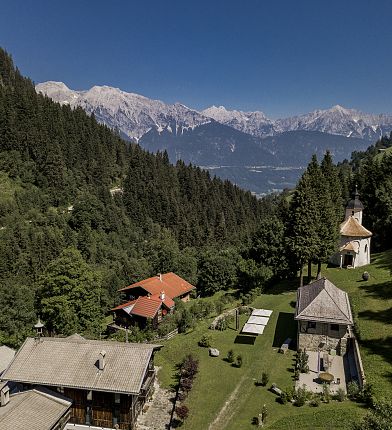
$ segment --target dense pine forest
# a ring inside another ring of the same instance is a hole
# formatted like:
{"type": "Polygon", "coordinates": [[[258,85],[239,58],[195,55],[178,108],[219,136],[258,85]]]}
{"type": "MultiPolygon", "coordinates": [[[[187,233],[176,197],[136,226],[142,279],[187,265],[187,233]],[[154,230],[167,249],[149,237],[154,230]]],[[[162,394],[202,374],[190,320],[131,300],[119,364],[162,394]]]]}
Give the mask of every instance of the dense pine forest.
{"type": "MultiPolygon", "coordinates": [[[[198,282],[199,268],[202,264],[206,271],[215,270],[217,265],[223,270],[240,257],[239,251],[247,245],[259,222],[273,210],[273,199],[261,201],[230,183],[211,177],[207,172],[180,162],[173,166],[165,153],[153,155],[144,151],[137,145],[129,145],[110,129],[98,123],[81,109],[72,110],[36,93],[32,82],[20,74],[6,51],[0,50],[0,305],[0,341],[13,345],[20,344],[39,313],[49,323],[52,330],[65,334],[74,331],[96,335],[105,312],[118,302],[117,289],[141,278],[172,270],[194,283],[198,282]],[[111,194],[110,189],[121,186],[120,192],[111,194]]],[[[206,290],[217,288],[206,280],[206,290]]]]}
{"type": "Polygon", "coordinates": [[[392,245],[392,157],[379,151],[392,146],[392,139],[385,137],[364,153],[354,153],[351,160],[335,166],[328,152],[320,162],[313,158],[295,190],[258,199],[229,182],[211,177],[208,172],[182,162],[171,166],[166,153],[152,154],[122,140],[116,132],[102,125],[79,108],[73,110],[67,105],[62,106],[35,92],[33,82],[21,75],[6,52],[0,49],[0,343],[19,346],[40,314],[50,332],[58,334],[82,333],[88,336],[99,336],[105,313],[120,301],[116,290],[138,280],[163,272],[174,271],[198,287],[198,294],[210,295],[221,289],[237,288],[245,300],[254,293],[268,287],[270,281],[300,275],[300,283],[307,265],[309,280],[313,263],[320,267],[336,249],[338,226],[342,220],[344,204],[357,183],[365,206],[364,225],[374,232],[373,247],[384,250],[392,245]]]}

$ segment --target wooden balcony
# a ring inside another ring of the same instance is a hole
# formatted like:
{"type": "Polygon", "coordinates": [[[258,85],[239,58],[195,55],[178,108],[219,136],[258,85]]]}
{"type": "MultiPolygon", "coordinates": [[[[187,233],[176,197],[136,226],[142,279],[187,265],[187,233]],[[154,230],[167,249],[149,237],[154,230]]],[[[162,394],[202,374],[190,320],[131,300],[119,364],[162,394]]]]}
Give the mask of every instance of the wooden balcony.
{"type": "Polygon", "coordinates": [[[155,369],[151,369],[147,371],[147,376],[142,386],[141,390],[140,397],[145,398],[146,398],[151,394],[156,375],[155,369]]]}

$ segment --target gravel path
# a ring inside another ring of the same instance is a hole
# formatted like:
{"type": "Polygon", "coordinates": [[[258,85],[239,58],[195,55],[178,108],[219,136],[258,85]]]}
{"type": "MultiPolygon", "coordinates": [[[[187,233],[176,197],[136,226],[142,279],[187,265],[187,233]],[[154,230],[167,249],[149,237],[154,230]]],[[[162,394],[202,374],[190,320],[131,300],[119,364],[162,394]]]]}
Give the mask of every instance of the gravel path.
{"type": "MultiPolygon", "coordinates": [[[[148,408],[146,412],[140,414],[137,420],[137,430],[167,430],[169,425],[171,412],[173,405],[172,400],[174,396],[174,393],[161,387],[158,382],[158,378],[156,378],[154,382],[154,392],[152,400],[145,403],[144,409],[148,408]]],[[[156,368],[157,372],[158,368],[156,368]]]]}

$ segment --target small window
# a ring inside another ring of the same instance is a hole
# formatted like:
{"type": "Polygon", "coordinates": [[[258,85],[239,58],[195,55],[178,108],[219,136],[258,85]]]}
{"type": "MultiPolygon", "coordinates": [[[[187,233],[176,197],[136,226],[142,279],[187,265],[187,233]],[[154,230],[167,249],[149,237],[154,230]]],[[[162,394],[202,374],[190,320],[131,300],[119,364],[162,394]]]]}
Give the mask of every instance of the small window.
{"type": "Polygon", "coordinates": [[[356,211],[352,211],[352,216],[354,216],[355,212],[356,211]]]}
{"type": "Polygon", "coordinates": [[[331,324],[330,327],[331,331],[339,331],[339,325],[337,324],[331,324]]]}
{"type": "Polygon", "coordinates": [[[115,393],[115,404],[119,404],[120,402],[120,395],[121,397],[120,393],[115,393]]]}
{"type": "Polygon", "coordinates": [[[316,327],[316,322],[308,322],[307,327],[309,329],[315,329],[316,327]]]}
{"type": "Polygon", "coordinates": [[[365,243],[365,253],[367,253],[368,247],[367,243],[366,245],[365,243]]]}

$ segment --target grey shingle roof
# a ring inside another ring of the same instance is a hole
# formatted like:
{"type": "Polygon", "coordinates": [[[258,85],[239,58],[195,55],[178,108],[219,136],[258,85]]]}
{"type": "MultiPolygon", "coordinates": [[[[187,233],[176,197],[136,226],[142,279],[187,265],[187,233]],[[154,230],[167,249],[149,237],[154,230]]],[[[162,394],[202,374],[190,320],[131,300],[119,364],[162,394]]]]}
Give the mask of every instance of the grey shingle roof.
{"type": "Polygon", "coordinates": [[[1,347],[0,345],[0,375],[8,366],[14,357],[16,351],[6,346],[2,345],[1,347]]]}
{"type": "Polygon", "coordinates": [[[154,349],[159,348],[159,345],[125,343],[106,341],[87,340],[79,336],[72,336],[68,338],[43,338],[39,339],[27,338],[7,370],[2,374],[2,379],[11,381],[53,386],[59,386],[110,392],[139,394],[147,367],[154,349]],[[105,360],[105,367],[101,372],[98,368],[97,363],[100,353],[103,349],[106,353],[105,360]]]}
{"type": "Polygon", "coordinates": [[[1,430],[50,430],[66,412],[71,407],[71,401],[48,390],[38,388],[33,390],[24,391],[10,396],[10,401],[7,405],[0,408],[0,426],[1,430]]]}
{"type": "Polygon", "coordinates": [[[297,299],[295,319],[300,320],[317,321],[330,323],[353,325],[353,320],[347,293],[339,289],[335,285],[324,277],[309,284],[299,288],[297,292],[297,299]]]}

